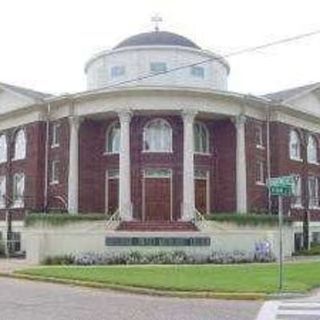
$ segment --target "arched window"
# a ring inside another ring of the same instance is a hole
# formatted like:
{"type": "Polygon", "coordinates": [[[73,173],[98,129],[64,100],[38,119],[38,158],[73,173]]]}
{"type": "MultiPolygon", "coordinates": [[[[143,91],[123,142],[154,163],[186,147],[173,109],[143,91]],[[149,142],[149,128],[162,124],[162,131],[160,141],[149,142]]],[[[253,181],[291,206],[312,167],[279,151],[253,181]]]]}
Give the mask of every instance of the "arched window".
{"type": "Polygon", "coordinates": [[[194,152],[199,153],[209,153],[209,135],[208,131],[206,127],[203,123],[199,122],[195,122],[194,125],[193,130],[194,128],[194,152]]]}
{"type": "Polygon", "coordinates": [[[310,135],[309,135],[308,139],[307,152],[307,156],[308,162],[313,163],[317,163],[318,161],[318,157],[317,153],[318,145],[317,140],[314,136],[310,135]]]}
{"type": "Polygon", "coordinates": [[[15,137],[14,146],[14,160],[23,159],[26,157],[26,138],[25,133],[23,129],[21,129],[16,133],[15,137]]]}
{"type": "Polygon", "coordinates": [[[119,153],[120,149],[120,123],[118,122],[113,122],[108,128],[106,134],[106,152],[109,153],[119,153]]]}
{"type": "Polygon", "coordinates": [[[298,133],[296,130],[292,130],[290,133],[290,143],[289,147],[290,151],[290,158],[293,159],[300,160],[301,158],[301,153],[300,138],[298,133]]]}
{"type": "Polygon", "coordinates": [[[0,137],[0,163],[6,162],[7,160],[7,146],[6,137],[3,133],[0,137]]]}
{"type": "Polygon", "coordinates": [[[146,124],[144,128],[143,137],[143,150],[150,152],[172,152],[172,130],[170,124],[166,121],[162,119],[154,119],[146,124]]]}
{"type": "Polygon", "coordinates": [[[24,205],[24,199],[25,181],[25,177],[24,173],[15,173],[13,177],[13,191],[12,195],[13,201],[13,206],[16,207],[23,207],[24,205]]]}

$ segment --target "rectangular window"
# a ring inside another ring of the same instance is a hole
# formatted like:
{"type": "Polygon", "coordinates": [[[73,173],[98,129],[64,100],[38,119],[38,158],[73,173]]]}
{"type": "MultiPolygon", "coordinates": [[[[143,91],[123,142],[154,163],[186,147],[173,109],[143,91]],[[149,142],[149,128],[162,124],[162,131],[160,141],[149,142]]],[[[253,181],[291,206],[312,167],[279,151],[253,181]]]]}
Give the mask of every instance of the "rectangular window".
{"type": "Polygon", "coordinates": [[[6,176],[0,176],[0,208],[5,208],[6,206],[6,176]]]}
{"type": "Polygon", "coordinates": [[[261,125],[256,125],[255,130],[255,142],[257,147],[260,148],[258,147],[263,147],[263,130],[261,125]]]}
{"type": "Polygon", "coordinates": [[[108,179],[118,179],[119,177],[119,169],[112,169],[108,170],[108,179]]]}
{"type": "Polygon", "coordinates": [[[18,173],[13,175],[13,206],[16,207],[23,207],[24,205],[24,200],[25,180],[25,175],[22,173],[18,173]]]}
{"type": "Polygon", "coordinates": [[[125,74],[125,67],[123,66],[113,66],[111,69],[111,78],[114,78],[122,76],[125,74]]]}
{"type": "Polygon", "coordinates": [[[58,184],[59,182],[59,161],[57,160],[53,160],[51,166],[51,179],[50,183],[53,184],[58,184]]]}
{"type": "Polygon", "coordinates": [[[194,171],[194,177],[195,179],[199,179],[206,180],[207,178],[207,172],[206,170],[196,169],[194,171]]]}
{"type": "Polygon", "coordinates": [[[300,207],[302,206],[301,191],[301,177],[298,175],[296,175],[294,180],[293,189],[293,197],[291,206],[294,207],[300,207]]]}
{"type": "Polygon", "coordinates": [[[59,131],[60,124],[58,123],[53,123],[52,126],[52,136],[51,147],[55,147],[59,146],[59,133],[60,129],[59,131]]]}
{"type": "Polygon", "coordinates": [[[145,169],[144,172],[144,177],[147,178],[170,178],[171,174],[171,170],[169,169],[153,169],[149,168],[151,169],[145,169]]]}
{"type": "Polygon", "coordinates": [[[319,193],[318,182],[318,178],[314,176],[309,176],[308,179],[308,190],[309,204],[309,208],[312,209],[319,208],[319,193]]]}
{"type": "Polygon", "coordinates": [[[320,232],[312,232],[312,243],[315,244],[320,244],[320,232]]]}
{"type": "Polygon", "coordinates": [[[256,183],[259,184],[263,184],[265,183],[264,178],[264,165],[263,161],[259,160],[258,160],[256,164],[256,183]]]}
{"type": "Polygon", "coordinates": [[[204,73],[204,68],[199,66],[192,66],[191,69],[191,75],[195,77],[204,78],[205,72],[204,73]]]}
{"type": "Polygon", "coordinates": [[[150,64],[150,72],[154,74],[162,73],[167,71],[167,68],[166,63],[160,62],[153,62],[151,63],[150,64]]]}

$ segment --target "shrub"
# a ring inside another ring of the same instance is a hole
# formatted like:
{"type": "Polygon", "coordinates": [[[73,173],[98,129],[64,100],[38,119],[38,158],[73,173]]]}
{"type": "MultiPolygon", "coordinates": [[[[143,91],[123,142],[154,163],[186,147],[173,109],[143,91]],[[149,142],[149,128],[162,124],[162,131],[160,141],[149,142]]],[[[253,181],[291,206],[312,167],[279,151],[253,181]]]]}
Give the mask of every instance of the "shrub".
{"type": "MultiPolygon", "coordinates": [[[[222,213],[213,213],[215,214],[210,214],[205,216],[205,219],[218,222],[225,222],[234,223],[241,226],[248,225],[256,226],[261,225],[267,225],[274,226],[278,225],[278,216],[276,215],[258,214],[248,214],[226,213],[228,214],[222,213]]],[[[286,224],[290,224],[292,223],[292,219],[288,217],[284,217],[284,223],[286,224]]]]}
{"type": "Polygon", "coordinates": [[[5,244],[3,240],[0,240],[0,256],[4,256],[5,254],[5,244]]]}
{"type": "Polygon", "coordinates": [[[34,213],[26,216],[25,223],[26,226],[32,226],[37,224],[38,223],[43,223],[48,225],[59,226],[66,225],[64,224],[77,223],[83,221],[102,221],[107,220],[108,215],[102,214],[84,214],[74,215],[57,213],[55,214],[49,214],[43,213],[39,214],[34,213]]]}
{"type": "Polygon", "coordinates": [[[308,250],[303,249],[293,253],[293,256],[309,256],[320,255],[320,244],[311,244],[311,248],[308,250]]]}
{"type": "Polygon", "coordinates": [[[115,254],[109,253],[105,253],[101,254],[92,252],[78,253],[73,255],[50,257],[46,259],[43,263],[53,265],[51,264],[65,265],[70,264],[87,266],[92,265],[120,265],[143,264],[201,264],[205,263],[222,264],[248,263],[257,262],[270,262],[275,261],[275,256],[269,251],[247,253],[243,251],[235,251],[231,252],[217,251],[213,252],[209,255],[197,254],[188,254],[182,251],[165,251],[150,253],[144,253],[136,251],[129,252],[115,254]]]}
{"type": "Polygon", "coordinates": [[[74,257],[71,255],[60,255],[62,256],[58,256],[48,257],[44,259],[43,264],[48,265],[70,265],[74,264],[74,257]]]}

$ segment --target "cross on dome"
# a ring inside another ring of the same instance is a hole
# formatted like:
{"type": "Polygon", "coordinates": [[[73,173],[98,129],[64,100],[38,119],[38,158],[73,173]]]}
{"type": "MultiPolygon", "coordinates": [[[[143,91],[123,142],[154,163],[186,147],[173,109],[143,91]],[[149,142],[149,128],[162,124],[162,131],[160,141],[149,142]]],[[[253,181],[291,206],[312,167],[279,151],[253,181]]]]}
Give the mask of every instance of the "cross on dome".
{"type": "Polygon", "coordinates": [[[155,14],[151,19],[151,23],[152,21],[155,25],[155,31],[159,31],[159,23],[163,21],[162,17],[157,13],[158,14],[155,14]]]}

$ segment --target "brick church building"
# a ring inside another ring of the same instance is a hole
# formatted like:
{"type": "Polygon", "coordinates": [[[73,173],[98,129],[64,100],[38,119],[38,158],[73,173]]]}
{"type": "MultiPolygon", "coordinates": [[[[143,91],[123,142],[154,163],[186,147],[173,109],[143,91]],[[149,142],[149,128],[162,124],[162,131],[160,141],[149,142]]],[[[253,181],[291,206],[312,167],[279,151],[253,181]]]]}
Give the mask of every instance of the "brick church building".
{"type": "Polygon", "coordinates": [[[296,175],[294,195],[285,205],[285,212],[301,221],[304,210],[309,209],[312,221],[320,220],[319,190],[320,83],[262,96],[255,96],[228,91],[229,64],[223,57],[203,49],[185,37],[169,32],[155,30],[127,38],[112,49],[98,53],[86,63],[87,90],[77,93],[54,96],[0,82],[0,219],[4,220],[6,210],[10,210],[14,221],[19,221],[26,212],[64,211],[71,214],[84,213],[112,213],[118,210],[123,221],[192,221],[196,210],[201,213],[252,212],[264,213],[274,211],[275,204],[266,187],[266,178],[282,175],[296,175]]]}

